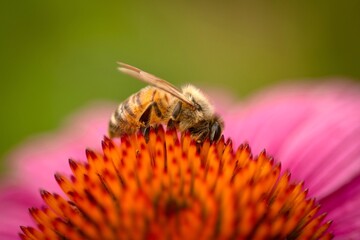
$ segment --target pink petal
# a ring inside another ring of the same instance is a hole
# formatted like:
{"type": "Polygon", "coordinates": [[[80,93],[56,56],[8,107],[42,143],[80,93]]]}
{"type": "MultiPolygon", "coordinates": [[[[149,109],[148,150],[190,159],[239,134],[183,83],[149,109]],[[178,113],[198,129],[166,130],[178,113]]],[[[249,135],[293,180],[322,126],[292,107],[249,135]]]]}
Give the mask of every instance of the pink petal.
{"type": "Polygon", "coordinates": [[[38,207],[42,204],[42,200],[40,196],[39,189],[45,189],[51,192],[62,193],[54,178],[54,173],[59,172],[66,173],[70,173],[67,159],[70,157],[79,160],[85,160],[85,148],[90,147],[97,151],[101,149],[100,142],[107,130],[107,126],[109,117],[115,108],[115,104],[107,103],[97,103],[90,106],[84,110],[79,111],[75,116],[71,117],[65,125],[56,132],[45,134],[29,139],[6,159],[12,164],[9,168],[13,170],[7,180],[6,187],[0,188],[0,239],[19,239],[18,234],[20,225],[26,226],[28,225],[33,226],[33,221],[30,217],[28,210],[31,207],[38,207]]]}
{"type": "Polygon", "coordinates": [[[313,86],[294,86],[282,87],[258,96],[252,99],[245,109],[234,109],[225,116],[226,129],[224,134],[234,139],[234,143],[249,142],[254,152],[258,152],[265,148],[269,154],[274,156],[276,160],[282,162],[283,169],[290,169],[293,179],[300,181],[305,180],[305,186],[309,188],[309,194],[318,198],[325,210],[329,212],[328,219],[334,219],[334,223],[332,228],[334,232],[345,239],[360,235],[359,219],[360,213],[360,188],[354,186],[359,184],[360,168],[360,86],[350,83],[332,83],[332,84],[313,86]]]}
{"type": "Polygon", "coordinates": [[[107,132],[107,128],[109,117],[115,108],[115,104],[105,103],[98,103],[92,105],[84,110],[80,111],[74,116],[70,118],[63,128],[55,132],[32,138],[27,141],[9,156],[9,160],[13,165],[14,173],[17,175],[11,178],[18,183],[20,182],[30,190],[37,194],[40,187],[50,191],[60,192],[60,189],[55,182],[53,174],[57,172],[70,173],[70,169],[68,165],[68,159],[84,160],[85,148],[91,148],[95,150],[101,150],[101,140],[107,132]]]}
{"type": "Polygon", "coordinates": [[[33,225],[33,221],[29,215],[28,208],[32,206],[37,206],[33,203],[37,202],[33,193],[28,191],[28,189],[18,186],[13,186],[1,187],[0,190],[0,233],[1,239],[19,239],[18,233],[21,231],[19,227],[21,225],[33,225]]]}
{"type": "Polygon", "coordinates": [[[360,239],[360,210],[359,206],[360,202],[360,174],[357,177],[353,179],[347,184],[343,186],[336,191],[329,195],[325,198],[321,199],[321,204],[324,211],[329,211],[328,219],[335,219],[331,227],[338,239],[360,239]]]}

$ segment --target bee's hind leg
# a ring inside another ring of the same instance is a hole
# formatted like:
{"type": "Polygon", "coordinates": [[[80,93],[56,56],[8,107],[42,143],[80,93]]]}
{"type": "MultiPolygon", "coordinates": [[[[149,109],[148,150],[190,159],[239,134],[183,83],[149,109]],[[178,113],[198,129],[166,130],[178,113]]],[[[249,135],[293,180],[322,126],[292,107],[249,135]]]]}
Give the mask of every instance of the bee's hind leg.
{"type": "Polygon", "coordinates": [[[141,127],[140,130],[145,139],[146,142],[150,141],[149,140],[150,126],[144,126],[146,127],[141,127]]]}
{"type": "Polygon", "coordinates": [[[149,140],[150,126],[150,124],[149,124],[152,112],[154,111],[157,116],[157,117],[161,118],[162,116],[162,114],[156,102],[154,102],[150,104],[142,114],[139,120],[139,122],[144,126],[140,127],[140,130],[145,138],[145,139],[148,143],[149,140]]]}

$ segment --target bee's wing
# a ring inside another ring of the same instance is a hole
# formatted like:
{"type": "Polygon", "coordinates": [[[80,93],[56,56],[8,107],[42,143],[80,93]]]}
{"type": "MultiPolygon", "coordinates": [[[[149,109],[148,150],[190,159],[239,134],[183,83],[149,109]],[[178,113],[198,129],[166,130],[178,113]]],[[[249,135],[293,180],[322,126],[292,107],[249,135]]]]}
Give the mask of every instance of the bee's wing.
{"type": "Polygon", "coordinates": [[[194,104],[187,99],[186,98],[177,87],[166,81],[135,67],[124,63],[118,62],[119,65],[118,70],[133,77],[145,82],[158,88],[169,93],[170,94],[176,97],[182,101],[192,106],[194,106],[194,104]]]}

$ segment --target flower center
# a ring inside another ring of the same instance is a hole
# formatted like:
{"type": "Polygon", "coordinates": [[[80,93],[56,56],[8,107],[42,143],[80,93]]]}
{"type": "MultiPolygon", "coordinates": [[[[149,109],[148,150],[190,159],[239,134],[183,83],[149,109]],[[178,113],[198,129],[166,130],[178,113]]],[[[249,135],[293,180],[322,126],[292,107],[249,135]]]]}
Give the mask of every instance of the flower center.
{"type": "Polygon", "coordinates": [[[141,134],[122,137],[120,145],[105,137],[103,143],[103,153],[96,153],[90,150],[86,150],[87,163],[69,161],[73,175],[69,178],[61,174],[54,175],[65,196],[42,191],[41,195],[47,207],[40,209],[31,208],[30,212],[38,227],[22,227],[21,239],[209,239],[330,239],[334,236],[327,231],[331,222],[323,222],[326,214],[321,214],[319,205],[312,199],[307,198],[307,191],[303,189],[303,184],[290,181],[290,173],[286,172],[282,174],[280,164],[275,163],[264,151],[257,157],[252,156],[249,146],[244,143],[234,152],[231,141],[225,142],[223,138],[216,143],[205,142],[200,145],[195,143],[188,134],[183,134],[179,141],[176,130],[165,131],[160,126],[156,131],[151,129],[148,143],[141,134]]]}

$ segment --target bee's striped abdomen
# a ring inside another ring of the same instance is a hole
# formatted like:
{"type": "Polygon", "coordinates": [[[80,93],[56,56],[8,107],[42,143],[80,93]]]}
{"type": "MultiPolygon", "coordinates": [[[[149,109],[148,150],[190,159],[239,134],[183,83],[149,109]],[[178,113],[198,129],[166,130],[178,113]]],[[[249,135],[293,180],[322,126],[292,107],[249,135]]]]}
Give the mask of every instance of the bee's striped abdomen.
{"type": "Polygon", "coordinates": [[[132,95],[118,106],[118,107],[111,117],[109,125],[109,133],[111,137],[121,136],[125,134],[130,134],[136,131],[141,127],[145,127],[147,125],[155,124],[162,122],[168,118],[168,110],[171,97],[165,92],[155,87],[149,86],[136,93],[132,95]]]}

